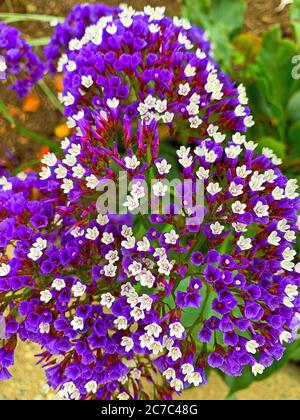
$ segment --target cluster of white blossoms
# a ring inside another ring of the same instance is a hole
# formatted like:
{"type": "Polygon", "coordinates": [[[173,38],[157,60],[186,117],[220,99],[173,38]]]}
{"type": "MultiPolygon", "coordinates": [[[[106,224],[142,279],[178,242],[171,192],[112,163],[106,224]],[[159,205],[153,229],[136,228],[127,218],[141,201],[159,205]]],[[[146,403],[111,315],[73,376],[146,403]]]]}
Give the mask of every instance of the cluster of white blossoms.
{"type": "Polygon", "coordinates": [[[148,95],[144,101],[139,104],[137,109],[139,113],[142,120],[148,125],[154,120],[159,121],[161,120],[165,123],[171,123],[174,117],[174,113],[168,112],[167,109],[168,104],[166,99],[164,100],[155,99],[152,95],[148,95]]]}
{"type": "Polygon", "coordinates": [[[184,383],[187,383],[196,387],[203,383],[203,379],[200,373],[196,371],[195,370],[193,365],[189,363],[184,363],[181,367],[182,374],[185,375],[184,377],[184,382],[179,378],[176,378],[176,373],[174,369],[170,367],[166,369],[163,373],[163,376],[169,381],[170,379],[170,386],[172,387],[178,392],[182,391],[184,388],[184,383]]]}
{"type": "Polygon", "coordinates": [[[43,256],[43,252],[47,247],[47,240],[46,240],[42,238],[37,238],[35,242],[32,245],[28,254],[27,255],[32,261],[36,261],[43,256]]]}

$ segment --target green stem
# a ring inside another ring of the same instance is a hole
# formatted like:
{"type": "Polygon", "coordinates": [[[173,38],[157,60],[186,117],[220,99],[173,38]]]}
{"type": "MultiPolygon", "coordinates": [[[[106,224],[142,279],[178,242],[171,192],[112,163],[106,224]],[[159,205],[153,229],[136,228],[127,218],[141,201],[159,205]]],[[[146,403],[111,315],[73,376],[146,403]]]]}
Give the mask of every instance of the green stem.
{"type": "Polygon", "coordinates": [[[22,21],[34,21],[50,23],[56,22],[60,23],[64,21],[64,18],[62,17],[47,15],[38,14],[8,13],[0,13],[0,20],[2,20],[7,23],[10,23],[22,21]]]}
{"type": "Polygon", "coordinates": [[[38,83],[38,85],[45,95],[47,96],[49,100],[52,104],[59,112],[63,114],[64,109],[62,105],[59,101],[56,96],[53,92],[44,81],[45,80],[40,80],[38,83]]]}

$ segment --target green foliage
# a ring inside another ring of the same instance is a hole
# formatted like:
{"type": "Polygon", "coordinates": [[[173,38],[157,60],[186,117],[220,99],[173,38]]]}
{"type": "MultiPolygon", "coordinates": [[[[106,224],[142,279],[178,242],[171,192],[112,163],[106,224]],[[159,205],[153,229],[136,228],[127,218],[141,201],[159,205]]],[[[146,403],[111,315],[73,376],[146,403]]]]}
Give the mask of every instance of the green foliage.
{"type": "Polygon", "coordinates": [[[230,7],[227,0],[185,0],[183,6],[183,13],[191,22],[200,26],[208,31],[210,40],[211,40],[214,46],[214,51],[216,59],[223,67],[224,69],[228,69],[228,57],[233,53],[233,47],[231,41],[233,36],[242,28],[246,9],[246,4],[245,0],[230,0],[230,7]]]}

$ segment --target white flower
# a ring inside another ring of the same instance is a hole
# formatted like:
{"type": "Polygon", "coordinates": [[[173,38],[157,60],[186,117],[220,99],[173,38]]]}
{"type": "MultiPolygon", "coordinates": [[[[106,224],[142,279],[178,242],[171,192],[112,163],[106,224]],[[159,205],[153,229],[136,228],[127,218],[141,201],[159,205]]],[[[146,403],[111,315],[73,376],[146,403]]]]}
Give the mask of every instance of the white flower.
{"type": "Polygon", "coordinates": [[[283,189],[277,186],[272,192],[272,195],[274,199],[278,201],[284,198],[285,198],[284,191],[283,189]]]}
{"type": "Polygon", "coordinates": [[[187,96],[190,91],[190,87],[188,83],[184,83],[186,84],[179,84],[178,94],[182,96],[187,96]]]}
{"type": "Polygon", "coordinates": [[[128,326],[128,322],[126,318],[123,316],[118,316],[114,321],[114,325],[116,326],[118,330],[126,330],[128,326]]]}
{"type": "Polygon", "coordinates": [[[214,195],[222,191],[222,189],[219,184],[220,183],[209,183],[207,187],[207,191],[210,195],[214,195]]]}
{"type": "Polygon", "coordinates": [[[284,260],[289,261],[293,261],[296,255],[297,254],[295,250],[291,249],[288,247],[283,251],[282,255],[284,259],[284,260]]]}
{"type": "Polygon", "coordinates": [[[140,199],[144,197],[145,195],[145,189],[142,182],[140,181],[137,182],[132,185],[132,187],[131,194],[133,198],[138,199],[140,199]]]}
{"type": "Polygon", "coordinates": [[[86,178],[87,183],[87,187],[91,189],[95,189],[96,188],[98,184],[98,180],[96,176],[92,174],[93,175],[91,175],[87,177],[86,178]]]}
{"type": "Polygon", "coordinates": [[[43,252],[38,248],[32,247],[30,250],[30,251],[27,255],[31,260],[36,261],[43,255],[43,252]]]}
{"type": "Polygon", "coordinates": [[[236,133],[232,136],[232,140],[235,144],[240,145],[244,144],[246,139],[245,135],[240,135],[242,134],[238,132],[236,133]]]}
{"type": "Polygon", "coordinates": [[[287,231],[284,236],[285,239],[289,242],[294,242],[296,239],[296,235],[294,231],[287,231]]]}
{"type": "Polygon", "coordinates": [[[183,374],[185,375],[189,375],[193,373],[194,372],[194,368],[192,364],[188,363],[184,363],[181,368],[183,374]]]}
{"type": "Polygon", "coordinates": [[[137,198],[133,197],[130,195],[128,195],[125,202],[123,204],[124,207],[127,207],[130,212],[131,212],[139,207],[139,200],[137,198]]]}
{"type": "Polygon", "coordinates": [[[292,339],[292,335],[291,333],[287,331],[284,331],[280,334],[279,339],[281,344],[285,343],[283,342],[287,343],[292,339]]]}
{"type": "Polygon", "coordinates": [[[67,154],[63,160],[62,162],[66,165],[71,167],[75,165],[77,163],[77,159],[76,156],[75,156],[71,154],[67,154]]]}
{"type": "Polygon", "coordinates": [[[146,270],[141,273],[138,278],[142,286],[150,288],[152,288],[155,281],[155,278],[152,273],[148,270],[146,270]]]}
{"type": "Polygon", "coordinates": [[[118,251],[116,250],[111,250],[105,255],[105,259],[109,261],[112,264],[118,261],[119,260],[118,251]]]}
{"type": "Polygon", "coordinates": [[[78,164],[72,168],[74,178],[76,178],[80,179],[84,176],[85,172],[85,169],[81,166],[83,165],[78,164]]]}
{"type": "Polygon", "coordinates": [[[203,383],[203,379],[200,373],[198,372],[193,372],[188,379],[188,383],[192,384],[196,387],[203,383]]]}
{"type": "Polygon", "coordinates": [[[93,79],[91,75],[85,76],[84,74],[81,78],[81,83],[84,87],[88,89],[89,88],[93,85],[93,79]]]}
{"type": "Polygon", "coordinates": [[[176,390],[174,391],[181,392],[179,391],[183,390],[184,386],[183,382],[179,379],[175,378],[170,382],[170,386],[176,390]]]}
{"type": "Polygon", "coordinates": [[[95,394],[97,391],[97,382],[92,380],[85,384],[84,388],[86,389],[87,393],[90,393],[95,394]]]}
{"type": "Polygon", "coordinates": [[[204,121],[197,116],[193,116],[195,117],[190,117],[189,119],[191,129],[192,128],[198,128],[202,123],[204,121]]]}
{"type": "Polygon", "coordinates": [[[39,332],[42,334],[48,334],[50,331],[50,324],[48,323],[40,323],[39,326],[39,332]]]}
{"type": "Polygon", "coordinates": [[[140,304],[140,309],[148,311],[150,311],[152,306],[153,301],[151,297],[149,295],[145,294],[144,294],[138,298],[138,300],[140,304]]]}
{"type": "Polygon", "coordinates": [[[243,185],[241,184],[236,184],[236,183],[232,181],[229,188],[229,193],[230,191],[231,195],[235,197],[243,194],[243,185]]]}
{"type": "Polygon", "coordinates": [[[74,331],[81,330],[85,329],[84,328],[84,322],[83,318],[76,316],[75,316],[73,320],[71,322],[71,326],[72,326],[74,331]]]}
{"type": "Polygon", "coordinates": [[[185,332],[185,328],[183,326],[180,322],[176,322],[169,325],[170,331],[170,335],[171,337],[175,337],[179,339],[183,337],[183,333],[185,332]]]}
{"type": "Polygon", "coordinates": [[[233,213],[238,214],[244,214],[245,212],[246,206],[247,208],[246,204],[241,203],[240,201],[237,201],[232,204],[232,209],[233,213]]]}
{"type": "Polygon", "coordinates": [[[126,401],[124,400],[129,400],[130,397],[129,396],[126,392],[123,392],[121,393],[117,396],[118,400],[122,400],[126,401]]]}
{"type": "Polygon", "coordinates": [[[258,363],[255,363],[252,367],[252,374],[253,372],[254,376],[258,376],[256,375],[261,374],[264,372],[265,368],[262,364],[258,363]]]}
{"type": "Polygon", "coordinates": [[[152,186],[154,194],[157,197],[163,197],[165,196],[167,191],[168,191],[168,186],[163,184],[163,183],[159,181],[160,182],[158,182],[152,186]]]}
{"type": "Polygon", "coordinates": [[[149,334],[143,334],[143,335],[139,337],[141,348],[146,348],[150,349],[151,345],[154,343],[154,339],[153,337],[148,335],[149,334]]]}
{"type": "Polygon", "coordinates": [[[51,175],[51,171],[49,167],[48,166],[44,166],[46,167],[43,167],[39,174],[40,178],[43,180],[44,180],[48,179],[51,175]]]}
{"type": "Polygon", "coordinates": [[[194,67],[189,64],[187,64],[186,69],[185,67],[184,74],[188,77],[194,77],[196,74],[196,67],[194,67]]]}
{"type": "Polygon", "coordinates": [[[94,228],[88,228],[86,233],[85,236],[87,239],[92,240],[93,240],[93,241],[97,239],[99,235],[99,229],[98,231],[97,227],[92,227],[94,228]]]}
{"type": "Polygon", "coordinates": [[[124,247],[126,249],[130,249],[134,248],[135,244],[135,242],[136,242],[134,237],[127,237],[126,240],[122,241],[121,243],[122,247],[124,247]]]}
{"type": "Polygon", "coordinates": [[[223,226],[218,222],[215,223],[210,225],[211,232],[215,235],[220,235],[223,231],[225,227],[223,226]]]}
{"type": "Polygon", "coordinates": [[[238,167],[236,168],[236,172],[238,177],[243,178],[247,178],[248,175],[252,173],[252,171],[251,170],[247,170],[247,169],[246,165],[242,165],[244,166],[238,167]]]}
{"type": "Polygon", "coordinates": [[[142,269],[142,264],[136,261],[133,261],[133,263],[129,265],[128,269],[132,276],[135,276],[141,273],[142,269]]]}
{"type": "Polygon", "coordinates": [[[132,157],[125,157],[125,160],[124,158],[126,168],[129,169],[133,170],[137,168],[140,164],[140,162],[134,154],[132,157]]]}
{"type": "Polygon", "coordinates": [[[184,157],[181,159],[179,159],[179,163],[185,168],[187,168],[191,166],[193,162],[193,157],[191,156],[189,157],[184,157]]]}
{"type": "Polygon", "coordinates": [[[159,113],[164,113],[162,112],[166,111],[167,107],[167,100],[157,100],[155,106],[155,110],[159,113]]]}
{"type": "Polygon", "coordinates": [[[297,285],[288,284],[285,289],[285,292],[289,298],[296,298],[298,295],[298,289],[297,285]]]}
{"type": "Polygon", "coordinates": [[[296,179],[290,179],[287,183],[285,189],[285,196],[290,199],[294,199],[298,197],[299,195],[300,194],[296,192],[299,187],[296,179]]]}
{"type": "Polygon", "coordinates": [[[279,221],[277,225],[277,229],[281,232],[285,232],[289,230],[290,228],[290,224],[289,226],[286,219],[283,219],[279,221]]]}
{"type": "Polygon", "coordinates": [[[170,368],[166,369],[163,373],[163,375],[166,379],[167,380],[176,378],[176,374],[174,369],[170,368]]]}
{"type": "Polygon", "coordinates": [[[55,166],[57,162],[57,159],[54,153],[49,152],[43,157],[44,158],[40,161],[44,164],[50,167],[55,166]]]}
{"type": "Polygon", "coordinates": [[[57,168],[54,171],[56,175],[56,178],[59,179],[64,179],[67,175],[67,170],[64,166],[63,167],[60,163],[57,168]]]}
{"type": "Polygon", "coordinates": [[[256,354],[257,350],[259,347],[259,345],[256,340],[251,340],[246,343],[246,350],[247,352],[252,354],[256,354]]]}
{"type": "Polygon", "coordinates": [[[119,105],[119,100],[115,98],[110,99],[109,97],[106,102],[109,108],[114,109],[116,109],[119,105]]]}
{"type": "Polygon", "coordinates": [[[44,290],[46,291],[41,291],[40,294],[40,298],[41,302],[47,303],[52,299],[52,295],[50,291],[48,290],[44,290]]]}
{"type": "Polygon", "coordinates": [[[267,239],[268,243],[274,246],[278,246],[281,240],[282,239],[278,236],[278,232],[276,231],[272,231],[270,235],[269,235],[267,239]]]}
{"type": "Polygon", "coordinates": [[[86,287],[85,285],[78,281],[77,282],[75,285],[73,285],[71,289],[73,293],[74,297],[81,297],[85,293],[86,287]]]}
{"type": "Polygon", "coordinates": [[[171,347],[169,351],[167,356],[171,358],[174,361],[176,361],[182,357],[182,354],[179,348],[177,347],[171,347]]]}
{"type": "Polygon", "coordinates": [[[100,304],[103,306],[105,306],[110,309],[112,305],[115,300],[115,299],[110,293],[106,293],[101,295],[101,299],[100,304]]]}
{"type": "Polygon", "coordinates": [[[8,275],[10,273],[11,269],[9,265],[8,264],[2,263],[0,266],[0,277],[4,277],[8,275]]]}
{"type": "Polygon", "coordinates": [[[295,299],[294,297],[290,297],[286,296],[285,298],[284,296],[283,303],[284,305],[289,308],[294,308],[294,304],[293,303],[295,299]]]}
{"type": "Polygon", "coordinates": [[[239,239],[237,243],[237,244],[240,248],[243,251],[248,250],[252,248],[251,238],[246,238],[242,235],[239,239]]]}
{"type": "Polygon", "coordinates": [[[162,331],[162,329],[157,323],[153,323],[145,326],[145,330],[146,330],[148,335],[153,336],[156,338],[158,338],[160,335],[162,331]]]}
{"type": "Polygon", "coordinates": [[[63,193],[67,194],[73,189],[74,185],[72,180],[68,179],[65,178],[63,181],[62,185],[61,183],[61,189],[65,192],[63,193]]]}
{"type": "Polygon", "coordinates": [[[232,146],[228,147],[225,148],[225,152],[228,158],[233,159],[237,158],[240,154],[242,150],[240,146],[238,144],[237,146],[231,145],[232,146]]]}
{"type": "Polygon", "coordinates": [[[74,104],[75,100],[74,96],[69,92],[68,91],[66,95],[62,97],[62,101],[65,106],[70,106],[74,104]]]}
{"type": "Polygon", "coordinates": [[[264,205],[261,201],[258,201],[254,208],[254,211],[259,218],[264,217],[268,217],[269,215],[269,211],[268,213],[269,207],[268,205],[264,205]]]}
{"type": "Polygon", "coordinates": [[[7,70],[7,66],[5,58],[1,55],[0,56],[0,72],[5,72],[7,70]]]}
{"type": "Polygon", "coordinates": [[[160,31],[160,26],[157,24],[153,24],[153,23],[149,25],[149,29],[150,33],[156,33],[160,31]]]}
{"type": "Polygon", "coordinates": [[[167,233],[164,234],[165,240],[166,243],[169,244],[175,245],[179,237],[179,236],[174,229],[167,233]]]}
{"type": "Polygon", "coordinates": [[[168,124],[172,122],[174,117],[174,113],[168,112],[169,111],[165,112],[162,116],[162,121],[166,124],[168,124]]]}
{"type": "Polygon", "coordinates": [[[135,322],[136,322],[140,320],[145,318],[145,316],[144,311],[140,308],[139,307],[135,306],[130,313],[130,315],[134,318],[135,322]]]}
{"type": "Polygon", "coordinates": [[[142,240],[137,242],[137,250],[140,252],[145,252],[149,250],[150,248],[150,243],[149,241],[145,236],[142,240]]]}
{"type": "Polygon", "coordinates": [[[104,226],[109,223],[109,217],[106,215],[98,214],[97,219],[96,218],[97,223],[101,226],[104,226]]]}
{"type": "Polygon", "coordinates": [[[291,272],[292,272],[295,266],[295,265],[292,261],[284,260],[285,261],[281,261],[281,267],[285,270],[291,272]]]}
{"type": "Polygon", "coordinates": [[[58,278],[54,280],[52,284],[52,288],[58,291],[62,290],[66,285],[64,280],[58,278]]]}
{"type": "Polygon", "coordinates": [[[249,185],[252,191],[263,191],[264,189],[263,185],[265,182],[265,178],[263,174],[260,174],[256,171],[255,171],[250,180],[249,185]]]}
{"type": "Polygon", "coordinates": [[[244,118],[244,122],[245,126],[249,128],[255,125],[255,123],[253,119],[253,116],[249,115],[251,116],[247,116],[244,118]]]}
{"type": "Polygon", "coordinates": [[[232,225],[234,229],[237,233],[243,233],[247,232],[247,225],[244,224],[239,222],[233,222],[232,225]]]}

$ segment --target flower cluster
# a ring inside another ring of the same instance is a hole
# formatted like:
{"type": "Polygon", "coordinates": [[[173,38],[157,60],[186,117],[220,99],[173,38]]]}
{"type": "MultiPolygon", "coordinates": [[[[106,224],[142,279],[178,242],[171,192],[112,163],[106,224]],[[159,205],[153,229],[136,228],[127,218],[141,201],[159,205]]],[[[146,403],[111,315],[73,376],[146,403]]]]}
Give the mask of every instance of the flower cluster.
{"type": "Polygon", "coordinates": [[[156,8],[146,7],[143,13],[137,13],[131,7],[123,8],[117,16],[104,16],[95,24],[87,27],[83,37],[72,39],[69,43],[67,52],[60,59],[58,69],[64,71],[64,91],[61,98],[64,105],[69,126],[73,127],[83,118],[94,123],[103,112],[108,113],[111,120],[115,121],[115,125],[140,120],[147,126],[153,121],[166,124],[174,131],[174,125],[179,123],[194,135],[202,135],[210,124],[217,124],[225,131],[244,131],[253,124],[243,86],[237,88],[219,69],[210,56],[210,50],[204,33],[194,28],[184,19],[175,18],[171,19],[164,16],[164,8],[156,8]]]}
{"type": "Polygon", "coordinates": [[[117,7],[108,6],[104,4],[99,4],[84,4],[76,5],[67,17],[64,22],[56,25],[54,32],[49,43],[45,48],[44,53],[47,63],[47,65],[51,72],[56,72],[57,63],[62,54],[66,52],[69,42],[73,39],[81,38],[84,34],[87,27],[97,23],[100,18],[105,16],[109,16],[120,11],[117,7]]]}
{"type": "Polygon", "coordinates": [[[0,72],[7,74],[12,81],[11,88],[16,91],[19,97],[23,97],[27,95],[33,86],[44,74],[44,64],[33,51],[30,45],[21,37],[20,33],[17,29],[5,24],[4,22],[0,22],[0,72]]]}
{"type": "Polygon", "coordinates": [[[0,350],[0,379],[9,378],[8,367],[13,364],[13,352],[18,338],[38,343],[43,349],[39,357],[45,366],[49,385],[58,390],[58,399],[117,399],[169,398],[175,392],[207,383],[206,373],[209,368],[219,369],[229,376],[240,376],[247,365],[255,376],[282,357],[286,344],[294,340],[300,325],[300,268],[294,247],[299,226],[298,212],[300,208],[297,182],[286,178],[278,167],[282,161],[269,149],[256,152],[257,145],[243,134],[252,123],[243,86],[237,89],[213,62],[203,31],[194,28],[184,19],[164,17],[164,8],[145,7],[144,12],[135,12],[130,6],[112,10],[112,14],[99,6],[78,7],[60,30],[66,32],[68,45],[58,43],[52,57],[56,61],[58,51],[63,53],[59,65],[64,74],[64,91],[61,98],[74,135],[61,141],[62,153],[56,155],[50,152],[43,157],[40,177],[31,174],[0,178],[0,311],[4,314],[6,326],[4,347],[0,350]],[[129,178],[131,191],[122,199],[119,214],[105,214],[98,209],[99,192],[106,181],[117,181],[120,170],[129,178]],[[161,123],[167,126],[175,148],[172,160],[162,152],[161,123]],[[149,214],[142,211],[142,207],[159,203],[169,195],[177,197],[177,201],[159,205],[149,214]],[[179,173],[183,182],[172,191],[168,182],[175,170],[179,173]],[[153,382],[156,374],[154,393],[150,395],[148,382],[153,382]],[[202,202],[197,199],[199,182],[202,187],[202,202]],[[151,201],[147,195],[147,188],[154,192],[151,201]]]}

